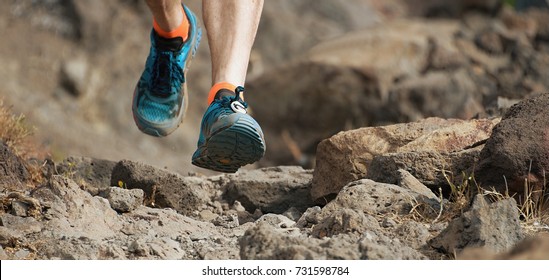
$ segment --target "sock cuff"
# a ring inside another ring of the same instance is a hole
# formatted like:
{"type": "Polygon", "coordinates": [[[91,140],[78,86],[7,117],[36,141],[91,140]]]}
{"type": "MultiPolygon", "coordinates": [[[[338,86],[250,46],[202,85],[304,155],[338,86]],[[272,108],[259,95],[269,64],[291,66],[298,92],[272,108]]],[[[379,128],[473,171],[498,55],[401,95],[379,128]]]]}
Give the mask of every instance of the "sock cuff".
{"type": "Polygon", "coordinates": [[[187,16],[183,7],[182,6],[183,18],[183,19],[181,23],[176,29],[169,31],[163,30],[158,24],[155,18],[153,16],[153,28],[157,34],[161,37],[169,39],[179,37],[183,38],[184,42],[188,37],[189,30],[190,26],[187,16]]]}
{"type": "Polygon", "coordinates": [[[226,82],[221,82],[213,85],[209,92],[208,97],[208,105],[209,105],[214,101],[216,94],[219,90],[226,89],[234,92],[236,88],[236,86],[230,83],[226,82]]]}

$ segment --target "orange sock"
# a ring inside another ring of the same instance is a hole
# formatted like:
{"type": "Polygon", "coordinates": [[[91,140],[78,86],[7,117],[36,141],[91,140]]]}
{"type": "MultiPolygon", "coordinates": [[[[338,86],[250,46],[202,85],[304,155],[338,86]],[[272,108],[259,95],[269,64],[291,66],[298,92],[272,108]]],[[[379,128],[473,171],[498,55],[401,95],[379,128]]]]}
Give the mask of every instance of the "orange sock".
{"type": "Polygon", "coordinates": [[[208,97],[208,105],[210,105],[214,100],[216,95],[219,90],[226,89],[234,92],[236,88],[236,86],[230,83],[226,82],[221,82],[214,85],[213,85],[209,92],[208,97]]]}
{"type": "Polygon", "coordinates": [[[182,7],[183,11],[183,20],[181,24],[175,30],[167,31],[163,30],[158,24],[156,20],[156,19],[153,18],[153,27],[157,34],[162,37],[165,38],[169,39],[179,37],[183,38],[184,42],[188,37],[189,30],[190,26],[190,24],[188,20],[184,9],[182,7]]]}

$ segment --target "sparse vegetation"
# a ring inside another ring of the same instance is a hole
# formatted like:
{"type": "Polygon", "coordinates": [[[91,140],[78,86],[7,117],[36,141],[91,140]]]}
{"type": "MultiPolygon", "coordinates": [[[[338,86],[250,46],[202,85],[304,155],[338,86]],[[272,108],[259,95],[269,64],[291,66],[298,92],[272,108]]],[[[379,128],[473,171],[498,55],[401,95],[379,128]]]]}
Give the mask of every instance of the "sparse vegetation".
{"type": "MultiPolygon", "coordinates": [[[[17,115],[12,112],[11,107],[6,105],[3,99],[0,99],[0,141],[5,142],[8,147],[18,156],[24,159],[37,158],[41,158],[48,153],[43,150],[38,148],[38,146],[32,141],[30,136],[32,135],[34,128],[27,124],[24,114],[17,115]]],[[[43,174],[42,174],[40,165],[32,164],[27,164],[27,168],[31,175],[31,181],[37,183],[42,181],[43,174]]]]}
{"type": "Polygon", "coordinates": [[[514,198],[517,202],[517,206],[521,217],[521,225],[527,235],[543,231],[549,231],[549,192],[547,189],[547,182],[545,177],[542,184],[530,182],[527,177],[524,182],[524,193],[519,195],[511,195],[507,192],[503,193],[498,192],[493,189],[489,190],[480,186],[475,179],[474,174],[468,175],[463,173],[458,181],[449,172],[442,171],[450,187],[451,191],[447,200],[441,196],[441,206],[437,209],[425,202],[414,200],[412,203],[413,206],[410,212],[410,217],[415,220],[420,222],[431,223],[442,221],[449,221],[466,211],[476,194],[481,194],[487,197],[492,201],[496,201],[510,198],[514,198]]]}
{"type": "Polygon", "coordinates": [[[442,188],[438,189],[440,204],[438,208],[424,201],[418,201],[416,200],[412,202],[413,207],[410,212],[412,218],[417,221],[431,223],[449,221],[463,213],[467,209],[476,193],[478,193],[478,185],[474,179],[474,176],[463,173],[459,179],[455,178],[454,175],[447,171],[443,170],[441,171],[447,182],[450,188],[450,193],[447,199],[445,199],[442,193],[442,188]]]}
{"type": "Polygon", "coordinates": [[[448,174],[448,172],[443,171],[443,174],[448,183],[450,187],[450,193],[449,200],[450,202],[447,208],[449,213],[448,218],[453,218],[454,216],[462,214],[468,207],[474,197],[474,195],[480,192],[480,187],[474,178],[474,174],[469,174],[462,173],[459,180],[454,178],[453,174],[448,174]],[[457,180],[460,183],[456,183],[457,180]]]}
{"type": "Polygon", "coordinates": [[[26,153],[23,149],[28,136],[31,135],[31,130],[25,122],[25,117],[22,115],[15,115],[11,112],[11,108],[5,105],[3,100],[0,98],[0,138],[13,150],[20,155],[26,153]]]}
{"type": "Polygon", "coordinates": [[[519,210],[523,219],[523,228],[530,232],[536,232],[542,230],[549,230],[549,192],[547,189],[547,183],[544,175],[543,185],[539,186],[538,184],[533,183],[526,178],[524,182],[524,193],[518,198],[519,204],[519,210]]]}

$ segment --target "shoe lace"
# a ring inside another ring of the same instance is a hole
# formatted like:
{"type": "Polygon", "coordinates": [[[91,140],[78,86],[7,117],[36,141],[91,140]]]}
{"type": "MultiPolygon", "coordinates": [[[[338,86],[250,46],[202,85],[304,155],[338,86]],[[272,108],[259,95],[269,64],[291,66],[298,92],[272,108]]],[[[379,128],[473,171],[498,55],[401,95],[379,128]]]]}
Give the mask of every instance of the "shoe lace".
{"type": "Polygon", "coordinates": [[[236,101],[240,102],[246,109],[248,106],[249,105],[240,98],[240,94],[244,92],[244,87],[240,86],[237,86],[235,90],[235,96],[231,99],[231,103],[236,101]]]}
{"type": "Polygon", "coordinates": [[[159,52],[155,64],[153,68],[152,90],[153,94],[159,96],[164,97],[168,96],[172,93],[171,89],[173,84],[177,87],[175,93],[179,92],[181,85],[184,81],[183,71],[181,67],[175,62],[174,53],[170,51],[163,51],[159,52]]]}

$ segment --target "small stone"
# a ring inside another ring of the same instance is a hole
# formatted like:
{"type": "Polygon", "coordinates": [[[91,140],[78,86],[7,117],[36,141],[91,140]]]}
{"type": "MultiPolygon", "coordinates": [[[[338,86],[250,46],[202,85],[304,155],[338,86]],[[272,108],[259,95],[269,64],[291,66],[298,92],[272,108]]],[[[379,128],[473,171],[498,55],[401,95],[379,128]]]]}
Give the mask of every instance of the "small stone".
{"type": "Polygon", "coordinates": [[[294,221],[296,221],[300,218],[303,213],[300,210],[295,207],[290,207],[289,209],[285,211],[282,215],[283,215],[290,219],[294,221]]]}
{"type": "Polygon", "coordinates": [[[12,209],[11,214],[16,216],[25,217],[27,216],[28,206],[28,205],[22,202],[18,201],[14,201],[11,203],[12,209]]]}
{"type": "Polygon", "coordinates": [[[374,240],[374,236],[375,236],[377,235],[373,234],[374,233],[370,231],[366,231],[363,235],[363,239],[364,238],[370,241],[374,240]]]}
{"type": "Polygon", "coordinates": [[[217,226],[221,226],[229,229],[238,227],[240,225],[237,213],[231,213],[228,215],[220,216],[213,220],[213,224],[217,226]]]}
{"type": "Polygon", "coordinates": [[[22,234],[16,231],[11,229],[4,226],[0,226],[0,246],[14,246],[14,244],[13,244],[15,240],[19,240],[24,237],[23,236],[22,234]]]}
{"type": "Polygon", "coordinates": [[[264,213],[260,210],[262,209],[257,208],[252,215],[252,217],[256,219],[260,218],[263,214],[264,213]]]}
{"type": "Polygon", "coordinates": [[[448,222],[438,222],[440,223],[436,223],[428,225],[428,229],[431,231],[436,232],[440,232],[445,229],[448,225],[448,222]]]}
{"type": "Polygon", "coordinates": [[[219,215],[216,214],[209,210],[203,210],[199,212],[199,216],[202,221],[204,221],[208,222],[213,220],[217,218],[219,215]]]}
{"type": "Polygon", "coordinates": [[[144,257],[149,255],[149,250],[145,245],[143,241],[139,240],[135,240],[129,245],[128,250],[138,256],[142,256],[144,257]]]}
{"type": "Polygon", "coordinates": [[[254,218],[253,214],[250,213],[246,211],[241,211],[243,212],[237,212],[238,217],[240,226],[241,225],[249,222],[253,222],[257,219],[255,218],[254,218]]]}
{"type": "Polygon", "coordinates": [[[409,172],[403,169],[397,169],[398,179],[398,185],[403,188],[409,189],[425,196],[428,198],[438,201],[440,200],[433,192],[409,172]]]}
{"type": "Polygon", "coordinates": [[[384,218],[384,220],[382,222],[382,226],[385,228],[392,228],[396,227],[397,224],[393,219],[389,218],[384,218]]]}
{"type": "Polygon", "coordinates": [[[19,250],[14,254],[15,258],[20,259],[24,259],[28,257],[30,253],[28,250],[22,249],[20,250],[19,250]]]}
{"type": "Polygon", "coordinates": [[[210,235],[208,233],[204,232],[192,232],[189,236],[190,240],[193,241],[205,240],[209,238],[210,235]]]}
{"type": "Polygon", "coordinates": [[[232,206],[232,209],[237,210],[235,211],[241,212],[246,211],[246,210],[239,201],[235,201],[232,206]]]}
{"type": "Polygon", "coordinates": [[[319,206],[315,206],[315,207],[308,208],[298,220],[296,223],[297,226],[303,228],[310,227],[311,225],[318,224],[320,220],[319,216],[320,216],[321,212],[321,208],[319,206]]]}
{"type": "Polygon", "coordinates": [[[226,244],[230,242],[230,240],[226,238],[222,237],[219,237],[217,238],[213,241],[217,244],[226,244]]]}
{"type": "Polygon", "coordinates": [[[112,208],[117,211],[122,212],[129,212],[135,209],[142,204],[144,196],[143,190],[139,189],[131,189],[129,190],[118,187],[112,187],[107,191],[106,198],[109,202],[112,208]]]}
{"type": "Polygon", "coordinates": [[[277,228],[289,228],[294,226],[295,222],[287,217],[286,216],[269,213],[264,215],[256,221],[259,222],[265,222],[268,224],[277,228]]]}

